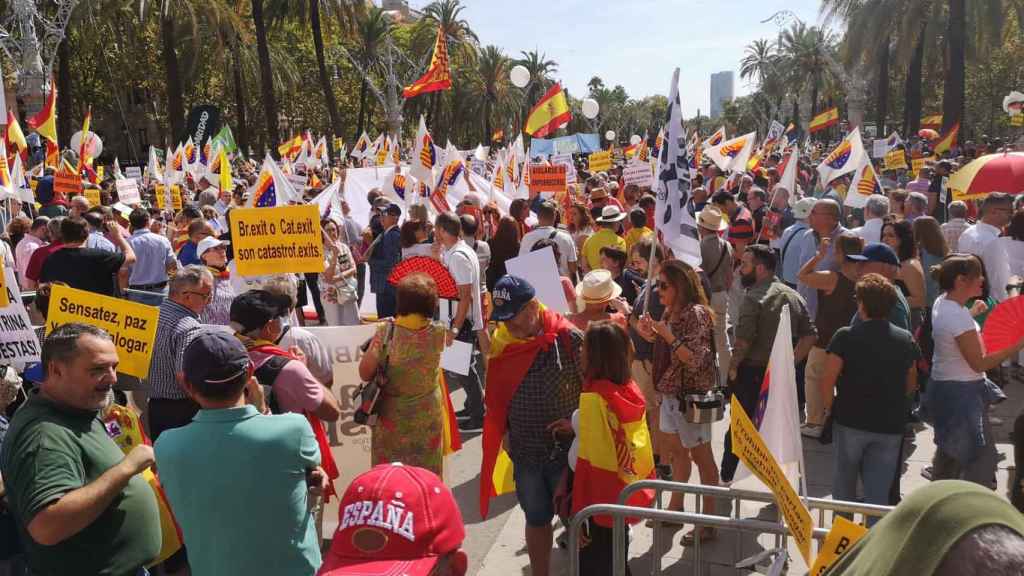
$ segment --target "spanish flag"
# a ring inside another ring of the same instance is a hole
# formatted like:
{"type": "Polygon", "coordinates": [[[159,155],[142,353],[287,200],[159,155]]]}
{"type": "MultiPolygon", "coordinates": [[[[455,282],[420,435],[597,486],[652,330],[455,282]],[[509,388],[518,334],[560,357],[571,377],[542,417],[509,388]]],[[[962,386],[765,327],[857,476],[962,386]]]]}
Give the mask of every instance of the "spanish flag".
{"type": "Polygon", "coordinates": [[[543,138],[553,133],[571,120],[572,116],[565,93],[559,83],[555,83],[541,98],[530,112],[524,127],[525,132],[536,138],[543,138]]]}
{"type": "Polygon", "coordinates": [[[952,147],[956,145],[960,127],[960,123],[957,122],[944,134],[938,139],[933,148],[934,153],[939,154],[950,151],[952,147]]]}
{"type": "Polygon", "coordinates": [[[289,158],[296,154],[301,150],[303,143],[303,136],[298,135],[280,144],[277,149],[279,154],[282,158],[289,158]]]}
{"type": "Polygon", "coordinates": [[[77,170],[80,174],[84,166],[92,164],[92,159],[88,157],[88,153],[90,142],[91,106],[88,109],[83,121],[82,135],[80,140],[79,149],[79,154],[77,170]]]}
{"type": "Polygon", "coordinates": [[[425,74],[403,90],[403,98],[411,98],[429,92],[450,89],[452,84],[447,49],[447,41],[443,30],[439,25],[434,49],[430,64],[425,74]]]}
{"type": "MultiPolygon", "coordinates": [[[[632,380],[621,386],[605,380],[587,382],[579,402],[578,458],[576,463],[572,495],[572,514],[590,505],[616,503],[623,488],[634,482],[656,477],[650,436],[647,428],[644,399],[637,385],[632,380]]],[[[625,505],[646,508],[653,500],[653,490],[640,490],[631,495],[625,505]]],[[[594,520],[599,526],[612,527],[612,517],[597,515],[594,520]]],[[[636,518],[626,520],[635,524],[636,518]]]]}
{"type": "Polygon", "coordinates": [[[940,129],[943,123],[943,117],[942,113],[937,115],[932,115],[926,116],[921,119],[921,128],[933,129],[937,130],[940,129]]]}
{"type": "Polygon", "coordinates": [[[7,127],[5,137],[8,150],[16,149],[20,154],[27,154],[27,143],[22,130],[13,110],[9,109],[7,116],[7,127]]]}
{"type": "Polygon", "coordinates": [[[833,107],[815,116],[811,121],[808,128],[808,132],[812,134],[816,132],[838,124],[839,120],[839,113],[837,107],[833,107]]]}
{"type": "Polygon", "coordinates": [[[57,144],[56,117],[56,95],[57,97],[56,83],[51,78],[51,90],[43,107],[38,114],[27,120],[27,125],[41,135],[53,143],[57,144]]]}

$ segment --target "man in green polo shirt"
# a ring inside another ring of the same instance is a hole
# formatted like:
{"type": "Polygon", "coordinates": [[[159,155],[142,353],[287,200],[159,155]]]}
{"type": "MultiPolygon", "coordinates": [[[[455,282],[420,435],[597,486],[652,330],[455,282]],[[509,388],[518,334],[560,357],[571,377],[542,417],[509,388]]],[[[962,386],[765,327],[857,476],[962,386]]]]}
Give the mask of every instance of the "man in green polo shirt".
{"type": "Polygon", "coordinates": [[[153,464],[153,449],[147,445],[136,446],[126,457],[109,436],[98,415],[116,379],[118,355],[109,335],[101,329],[81,324],[65,324],[52,331],[43,344],[44,383],[14,415],[0,454],[0,463],[11,509],[18,524],[32,573],[41,576],[95,575],[134,576],[146,573],[144,567],[158,556],[162,543],[158,506],[153,491],[140,473],[153,464]]]}

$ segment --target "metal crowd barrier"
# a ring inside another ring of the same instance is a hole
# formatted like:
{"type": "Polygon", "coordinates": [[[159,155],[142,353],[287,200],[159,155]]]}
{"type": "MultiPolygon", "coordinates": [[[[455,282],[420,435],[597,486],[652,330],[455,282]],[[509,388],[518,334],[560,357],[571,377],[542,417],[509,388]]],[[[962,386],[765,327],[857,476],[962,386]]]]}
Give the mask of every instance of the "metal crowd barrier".
{"type": "MultiPolygon", "coordinates": [[[[703,554],[700,529],[704,527],[759,534],[774,534],[777,548],[787,548],[790,531],[780,520],[773,522],[764,520],[739,517],[743,501],[773,503],[775,498],[771,493],[657,480],[643,480],[627,486],[619,496],[619,504],[596,504],[583,509],[571,519],[569,527],[569,576],[579,576],[579,532],[584,522],[594,515],[610,515],[613,519],[613,559],[614,575],[624,575],[627,558],[625,531],[625,517],[653,520],[653,533],[651,575],[662,575],[662,522],[695,525],[693,552],[693,574],[699,575],[703,572],[702,561],[703,554]],[[696,512],[679,512],[661,509],[661,497],[666,492],[694,495],[696,502],[696,512]],[[644,489],[654,489],[655,497],[652,508],[641,508],[622,505],[632,493],[644,489]],[[703,513],[703,496],[712,496],[718,500],[731,502],[731,514],[727,516],[703,513]]],[[[825,526],[826,512],[839,513],[855,516],[880,518],[891,511],[893,507],[817,498],[805,498],[805,502],[813,517],[817,514],[817,526],[825,526]]],[[[820,541],[828,534],[827,528],[813,528],[812,538],[820,541]]],[[[742,557],[741,541],[737,540],[736,562],[742,557]]]]}

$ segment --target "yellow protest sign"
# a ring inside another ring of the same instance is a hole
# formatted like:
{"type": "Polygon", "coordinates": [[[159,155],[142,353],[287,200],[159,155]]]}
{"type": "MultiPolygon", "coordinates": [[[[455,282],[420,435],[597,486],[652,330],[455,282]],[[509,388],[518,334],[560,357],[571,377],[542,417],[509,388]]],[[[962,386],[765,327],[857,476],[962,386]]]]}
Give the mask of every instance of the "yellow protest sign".
{"type": "Polygon", "coordinates": [[[566,190],[567,174],[567,166],[562,164],[548,166],[544,165],[536,166],[532,164],[529,168],[529,189],[531,193],[548,192],[562,192],[566,190]]]}
{"type": "Polygon", "coordinates": [[[168,201],[166,191],[166,187],[161,184],[157,184],[154,191],[156,200],[157,208],[162,210],[167,209],[168,205],[168,201]]]}
{"type": "Polygon", "coordinates": [[[867,533],[868,529],[863,526],[854,523],[840,516],[835,516],[833,525],[822,544],[819,553],[816,558],[813,567],[809,572],[810,576],[823,576],[827,570],[833,566],[839,558],[867,533]]]}
{"type": "Polygon", "coordinates": [[[588,156],[588,170],[592,172],[609,171],[612,166],[612,152],[606,150],[592,153],[588,156]]]}
{"type": "Polygon", "coordinates": [[[240,276],[253,276],[286,273],[320,273],[324,271],[323,244],[318,207],[314,205],[301,205],[269,208],[234,209],[231,213],[231,227],[235,261],[240,276]]]}
{"type": "Polygon", "coordinates": [[[182,191],[180,185],[172,185],[171,190],[170,199],[171,197],[172,209],[175,211],[180,211],[182,208],[182,191]]]}
{"type": "Polygon", "coordinates": [[[96,175],[97,181],[102,181],[104,178],[105,170],[105,166],[103,165],[98,165],[96,168],[96,175]]]}
{"type": "Polygon", "coordinates": [[[793,488],[773,455],[766,446],[758,431],[735,396],[731,400],[731,427],[732,451],[772,492],[797,545],[806,563],[811,564],[811,545],[813,522],[810,513],[793,488]]]}
{"type": "Polygon", "coordinates": [[[1024,126],[1024,113],[1011,117],[1009,124],[1012,126],[1024,126]]]}
{"type": "Polygon", "coordinates": [[[86,189],[82,192],[90,204],[90,206],[99,206],[102,204],[101,199],[101,195],[100,190],[96,189],[86,189]]]}
{"type": "Polygon", "coordinates": [[[46,332],[50,332],[59,325],[73,322],[89,324],[104,329],[110,334],[117,349],[119,358],[118,372],[145,379],[148,375],[159,316],[159,308],[55,284],[52,288],[47,317],[46,332]]]}

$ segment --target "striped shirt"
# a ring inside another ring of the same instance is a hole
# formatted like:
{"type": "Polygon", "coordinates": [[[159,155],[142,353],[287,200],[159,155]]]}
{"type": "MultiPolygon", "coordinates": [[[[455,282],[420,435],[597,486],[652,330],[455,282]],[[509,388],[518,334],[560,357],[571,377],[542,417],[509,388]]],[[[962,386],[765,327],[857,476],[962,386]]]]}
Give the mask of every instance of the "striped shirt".
{"type": "Polygon", "coordinates": [[[161,306],[148,377],[150,388],[150,398],[165,399],[188,399],[188,395],[179,385],[176,378],[177,373],[182,370],[182,362],[185,348],[199,332],[202,327],[196,314],[184,306],[170,299],[166,299],[161,306]]]}
{"type": "Polygon", "coordinates": [[[730,243],[735,247],[737,242],[745,240],[751,242],[754,238],[754,231],[753,218],[750,211],[743,206],[739,206],[735,212],[729,216],[729,224],[727,238],[730,243]]]}

